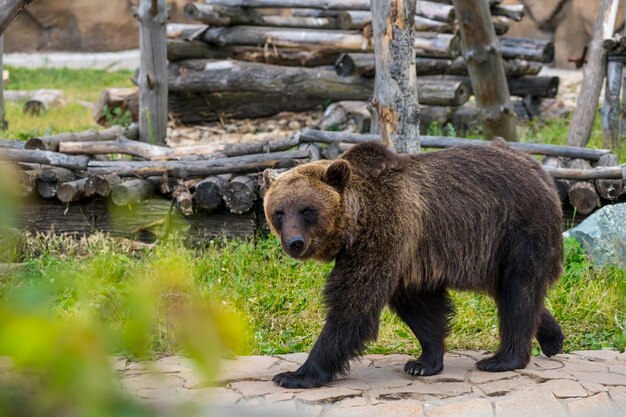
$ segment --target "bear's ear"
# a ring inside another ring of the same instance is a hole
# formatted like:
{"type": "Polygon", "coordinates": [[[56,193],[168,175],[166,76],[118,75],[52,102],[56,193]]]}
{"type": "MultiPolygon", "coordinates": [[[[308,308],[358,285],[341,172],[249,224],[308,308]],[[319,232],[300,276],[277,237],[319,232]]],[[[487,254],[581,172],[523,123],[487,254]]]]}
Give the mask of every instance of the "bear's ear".
{"type": "Polygon", "coordinates": [[[335,188],[339,191],[342,191],[347,184],[350,178],[351,172],[351,168],[349,163],[346,160],[340,159],[332,163],[326,170],[322,177],[323,181],[335,188]]]}
{"type": "Polygon", "coordinates": [[[276,170],[272,169],[266,169],[263,173],[263,181],[265,189],[268,190],[270,186],[275,180],[279,174],[276,170]]]}

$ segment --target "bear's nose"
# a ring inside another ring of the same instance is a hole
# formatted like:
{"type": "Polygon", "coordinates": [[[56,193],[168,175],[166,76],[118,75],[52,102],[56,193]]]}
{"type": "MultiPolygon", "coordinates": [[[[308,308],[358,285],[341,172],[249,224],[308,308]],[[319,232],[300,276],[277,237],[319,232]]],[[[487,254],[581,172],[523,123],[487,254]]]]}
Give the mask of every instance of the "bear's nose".
{"type": "Polygon", "coordinates": [[[304,248],[305,242],[304,243],[304,238],[301,236],[297,236],[288,240],[287,245],[286,245],[288,250],[290,254],[295,255],[299,255],[304,248]]]}

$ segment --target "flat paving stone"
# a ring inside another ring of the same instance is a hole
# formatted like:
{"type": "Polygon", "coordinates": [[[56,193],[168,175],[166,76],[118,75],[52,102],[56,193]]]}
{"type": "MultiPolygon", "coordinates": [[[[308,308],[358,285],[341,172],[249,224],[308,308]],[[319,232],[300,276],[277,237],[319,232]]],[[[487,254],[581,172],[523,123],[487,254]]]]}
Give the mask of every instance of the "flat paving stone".
{"type": "Polygon", "coordinates": [[[577,352],[549,358],[542,356],[532,358],[527,368],[513,372],[489,373],[475,369],[475,361],[490,355],[486,351],[458,351],[447,354],[444,360],[444,371],[438,375],[426,377],[410,376],[404,372],[404,364],[411,356],[402,354],[384,355],[367,355],[359,361],[352,361],[350,373],[322,387],[313,389],[284,389],[273,384],[270,379],[277,373],[296,369],[308,358],[306,353],[273,356],[251,356],[224,360],[220,376],[209,380],[196,372],[192,362],[183,357],[173,356],[150,362],[131,363],[115,356],[110,359],[112,368],[116,370],[121,386],[133,397],[150,404],[170,407],[195,405],[211,411],[216,416],[245,416],[378,417],[456,417],[525,417],[626,416],[626,363],[622,354],[612,351],[577,352]]]}

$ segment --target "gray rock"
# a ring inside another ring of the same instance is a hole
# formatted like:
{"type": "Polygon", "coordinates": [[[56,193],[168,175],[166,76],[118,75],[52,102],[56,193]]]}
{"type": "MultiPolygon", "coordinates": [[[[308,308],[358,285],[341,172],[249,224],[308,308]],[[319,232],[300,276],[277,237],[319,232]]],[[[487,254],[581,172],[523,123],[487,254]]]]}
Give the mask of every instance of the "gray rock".
{"type": "Polygon", "coordinates": [[[626,268],[626,203],[605,206],[591,215],[580,224],[574,228],[563,233],[564,237],[572,237],[581,243],[586,253],[593,262],[598,266],[605,265],[614,265],[626,268]]]}

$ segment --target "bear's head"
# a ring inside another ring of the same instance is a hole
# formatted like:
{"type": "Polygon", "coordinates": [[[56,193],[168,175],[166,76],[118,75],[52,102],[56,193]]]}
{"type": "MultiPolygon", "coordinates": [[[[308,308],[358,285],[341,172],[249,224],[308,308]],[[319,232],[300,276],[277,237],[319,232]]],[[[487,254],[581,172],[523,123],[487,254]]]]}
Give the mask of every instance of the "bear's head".
{"type": "Polygon", "coordinates": [[[351,167],[347,161],[339,159],[335,161],[316,161],[299,166],[279,175],[275,170],[266,170],[263,176],[266,193],[264,199],[264,208],[266,217],[272,232],[280,239],[284,251],[290,256],[297,259],[314,259],[324,261],[331,261],[346,244],[348,239],[347,218],[345,211],[345,192],[351,177],[351,167]]]}

